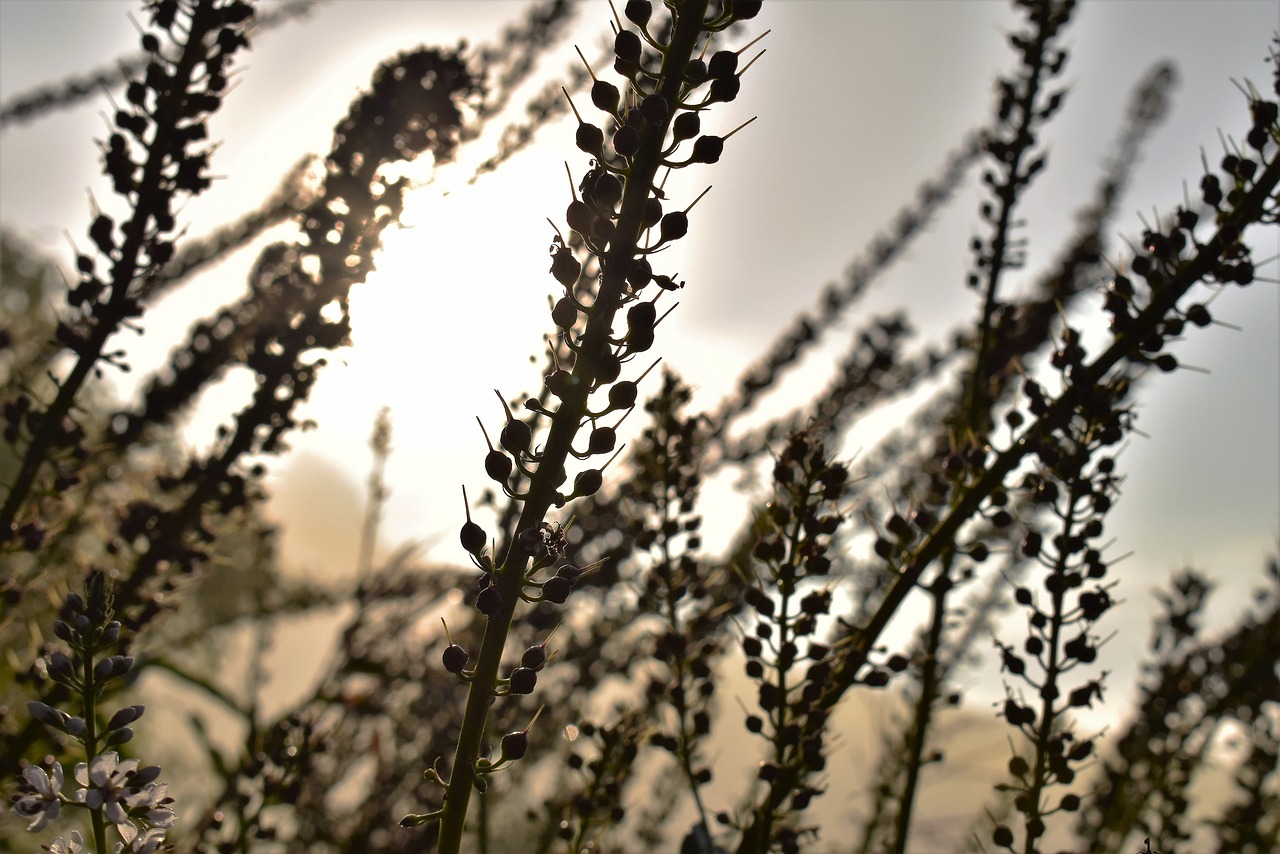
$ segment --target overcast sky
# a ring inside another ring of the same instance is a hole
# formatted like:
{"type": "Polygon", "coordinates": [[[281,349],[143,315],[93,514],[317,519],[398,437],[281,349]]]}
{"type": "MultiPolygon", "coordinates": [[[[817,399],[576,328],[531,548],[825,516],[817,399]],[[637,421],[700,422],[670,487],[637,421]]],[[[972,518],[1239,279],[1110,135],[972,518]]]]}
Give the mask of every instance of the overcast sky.
{"type": "MultiPolygon", "coordinates": [[[[786,2],[767,3],[751,34],[771,28],[765,57],[744,76],[740,99],[711,113],[709,128],[723,133],[755,115],[759,120],[729,141],[721,163],[689,172],[675,190],[690,199],[708,183],[714,188],[691,215],[691,235],[669,261],[689,283],[653,349],[699,389],[699,402],[713,406],[743,367],[797,310],[814,308],[817,296],[987,113],[994,74],[1015,64],[1003,37],[1019,23],[1008,4],[992,2],[786,2]]],[[[572,124],[545,127],[536,146],[470,187],[459,167],[410,199],[406,229],[389,235],[377,275],[353,293],[356,345],[326,369],[307,412],[320,429],[294,439],[295,455],[272,465],[288,558],[299,567],[336,575],[353,566],[370,428],[380,406],[391,406],[396,427],[383,547],[421,539],[440,560],[457,561],[458,485],[483,486],[483,447],[473,416],[499,423],[492,388],[514,395],[539,381],[527,358],[540,351],[547,321],[549,217],[561,224],[568,199],[564,160],[581,176],[587,159],[572,146],[572,124]]],[[[1114,554],[1134,551],[1117,576],[1135,608],[1115,643],[1145,644],[1149,592],[1173,570],[1192,564],[1247,590],[1280,536],[1280,288],[1264,281],[1220,295],[1214,317],[1242,328],[1193,330],[1174,353],[1209,374],[1182,371],[1144,384],[1137,436],[1120,459],[1128,481],[1108,524],[1114,554]]],[[[1214,163],[1222,156],[1219,132],[1239,138],[1247,127],[1244,101],[1231,79],[1269,85],[1268,38],[1280,25],[1280,3],[1218,2],[1084,2],[1071,26],[1067,108],[1048,133],[1049,167],[1020,210],[1029,223],[1029,266],[1009,282],[1030,282],[1067,234],[1116,135],[1132,86],[1156,60],[1174,60],[1181,79],[1170,118],[1153,138],[1122,207],[1122,234],[1140,235],[1138,213],[1169,212],[1199,180],[1201,151],[1214,163]]],[[[258,203],[302,154],[327,151],[332,127],[382,59],[417,44],[486,43],[524,8],[520,3],[332,0],[306,19],[260,34],[211,132],[224,141],[211,170],[225,178],[182,210],[182,221],[197,235],[258,203]]],[[[93,139],[105,135],[106,96],[0,134],[0,220],[72,268],[64,231],[82,242],[89,219],[86,191],[107,199],[93,139]]],[[[43,83],[105,64],[136,50],[135,4],[113,0],[0,0],[0,102],[43,83]]],[[[980,195],[971,180],[963,194],[865,303],[869,313],[907,305],[924,334],[940,332],[979,309],[963,283],[980,195]]],[[[255,252],[242,252],[147,318],[147,337],[130,342],[137,371],[160,363],[195,311],[207,312],[241,292],[255,252]]],[[[545,71],[556,74],[573,60],[572,41],[593,57],[610,20],[607,4],[590,2],[545,71]]],[[[236,377],[208,398],[188,437],[206,444],[218,420],[245,401],[247,383],[236,377]]],[[[787,400],[824,385],[838,347],[800,370],[787,400]]],[[[492,133],[462,152],[464,168],[491,154],[492,133]]],[[[1259,238],[1257,258],[1274,257],[1280,242],[1274,234],[1259,238]]],[[[1215,613],[1223,621],[1241,604],[1237,595],[1215,613]]],[[[517,111],[546,75],[513,100],[517,111]]],[[[1277,278],[1275,261],[1260,275],[1277,278]]]]}

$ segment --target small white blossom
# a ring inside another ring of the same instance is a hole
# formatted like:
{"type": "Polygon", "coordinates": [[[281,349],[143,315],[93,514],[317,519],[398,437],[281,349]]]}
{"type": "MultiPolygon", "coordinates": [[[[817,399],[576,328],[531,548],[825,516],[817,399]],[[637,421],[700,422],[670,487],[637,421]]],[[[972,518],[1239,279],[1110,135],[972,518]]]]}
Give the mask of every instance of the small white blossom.
{"type": "Polygon", "coordinates": [[[76,779],[83,788],[77,791],[76,799],[90,809],[101,809],[107,820],[118,826],[128,822],[125,799],[131,790],[127,783],[127,775],[138,767],[139,763],[136,759],[120,760],[116,751],[108,751],[94,757],[90,764],[78,763],[75,773],[76,779]]]}
{"type": "Polygon", "coordinates": [[[62,766],[56,762],[52,764],[51,773],[45,771],[42,767],[33,764],[25,767],[22,777],[22,793],[13,806],[13,811],[16,815],[30,820],[26,830],[34,832],[40,831],[51,821],[57,819],[60,814],[61,802],[60,795],[64,778],[62,766]]]}
{"type": "Polygon", "coordinates": [[[83,850],[83,839],[79,831],[72,830],[69,840],[64,840],[62,836],[56,837],[49,845],[42,845],[42,848],[52,854],[80,854],[83,850]]]}
{"type": "Polygon", "coordinates": [[[156,854],[167,849],[164,838],[164,829],[159,827],[149,829],[140,833],[135,825],[129,822],[117,826],[117,830],[124,840],[113,847],[113,854],[156,854]]]}

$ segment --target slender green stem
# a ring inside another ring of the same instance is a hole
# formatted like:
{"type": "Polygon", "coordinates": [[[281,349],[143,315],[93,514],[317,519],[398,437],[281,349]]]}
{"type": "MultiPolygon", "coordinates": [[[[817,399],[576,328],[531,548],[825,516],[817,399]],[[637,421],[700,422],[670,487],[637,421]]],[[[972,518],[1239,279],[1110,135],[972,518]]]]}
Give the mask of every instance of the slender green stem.
{"type": "Polygon", "coordinates": [[[918,699],[907,767],[907,776],[896,821],[894,851],[898,854],[907,854],[913,808],[923,764],[923,756],[934,705],[941,681],[939,655],[941,650],[943,630],[947,616],[946,597],[951,588],[949,579],[950,557],[955,555],[948,552],[946,571],[931,589],[933,597],[932,615],[920,678],[918,699]]]}

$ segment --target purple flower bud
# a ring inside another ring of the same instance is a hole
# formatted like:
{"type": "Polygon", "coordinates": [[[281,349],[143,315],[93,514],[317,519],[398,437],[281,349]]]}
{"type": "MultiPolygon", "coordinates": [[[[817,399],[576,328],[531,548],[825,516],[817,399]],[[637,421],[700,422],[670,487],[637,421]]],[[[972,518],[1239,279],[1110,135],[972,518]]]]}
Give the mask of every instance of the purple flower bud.
{"type": "Polygon", "coordinates": [[[65,722],[65,731],[74,738],[84,738],[87,734],[87,727],[85,721],[79,717],[68,717],[65,722]]]}
{"type": "Polygon", "coordinates": [[[107,730],[114,730],[131,724],[140,718],[143,714],[145,710],[145,706],[141,705],[133,705],[118,710],[112,717],[107,725],[107,730]]]}
{"type": "Polygon", "coordinates": [[[30,701],[27,706],[29,713],[35,720],[65,732],[65,726],[62,713],[45,703],[37,701],[30,701]]]}

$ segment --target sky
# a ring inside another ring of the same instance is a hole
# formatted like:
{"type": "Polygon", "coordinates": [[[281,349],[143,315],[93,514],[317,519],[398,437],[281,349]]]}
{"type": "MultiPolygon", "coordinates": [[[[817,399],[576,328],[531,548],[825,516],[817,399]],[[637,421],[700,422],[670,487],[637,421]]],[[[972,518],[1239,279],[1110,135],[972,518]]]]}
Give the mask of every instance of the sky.
{"type": "MultiPolygon", "coordinates": [[[[652,351],[695,386],[697,403],[711,407],[796,311],[815,309],[818,297],[987,113],[995,74],[1014,65],[1003,37],[1020,23],[1005,2],[767,2],[750,35],[769,30],[764,57],[745,75],[739,100],[712,112],[703,129],[724,133],[755,115],[759,119],[728,142],[721,162],[674,178],[669,191],[688,200],[713,186],[691,215],[690,235],[666,262],[689,282],[652,351]]],[[[381,548],[420,541],[428,558],[458,563],[459,485],[486,486],[476,416],[500,424],[493,388],[513,397],[539,382],[529,357],[541,353],[548,320],[550,218],[561,225],[568,198],[564,162],[580,177],[586,166],[567,121],[544,127],[536,144],[495,173],[468,184],[474,165],[491,153],[499,123],[407,202],[404,229],[388,234],[377,273],[352,293],[355,346],[330,361],[304,414],[320,424],[271,466],[272,511],[284,524],[285,560],[297,571],[332,579],[351,575],[371,456],[366,443],[379,408],[390,406],[395,428],[381,548]]],[[[1280,536],[1280,276],[1274,259],[1251,288],[1226,291],[1212,305],[1223,325],[1193,331],[1172,352],[1200,371],[1181,371],[1143,384],[1137,435],[1121,456],[1124,492],[1108,523],[1114,555],[1132,552],[1116,572],[1130,606],[1112,642],[1134,651],[1145,643],[1152,591],[1182,566],[1198,566],[1234,591],[1214,607],[1215,623],[1230,622],[1280,536]]],[[[1169,119],[1152,137],[1121,208],[1118,237],[1141,234],[1140,216],[1170,212],[1202,175],[1201,158],[1221,159],[1220,134],[1239,137],[1247,127],[1244,100],[1232,80],[1268,84],[1267,41],[1280,26],[1280,5],[1272,0],[1083,3],[1070,30],[1067,107],[1046,135],[1050,166],[1020,211],[1030,224],[1027,268],[1011,280],[1014,293],[1030,284],[1070,230],[1120,127],[1131,88],[1155,61],[1173,59],[1180,77],[1169,119]]],[[[327,151],[332,128],[382,59],[418,44],[486,43],[524,8],[521,3],[330,0],[305,19],[260,34],[210,132],[222,141],[211,170],[223,178],[179,215],[191,234],[202,234],[263,200],[299,156],[327,151]]],[[[106,95],[0,133],[0,220],[72,270],[66,233],[84,244],[91,196],[108,199],[94,140],[105,135],[109,101],[106,95]]],[[[0,103],[30,88],[112,62],[136,50],[135,3],[112,0],[0,0],[0,103]]],[[[907,306],[923,335],[936,335],[979,310],[963,283],[981,195],[971,179],[959,197],[864,302],[867,314],[907,306]]],[[[196,312],[205,315],[239,294],[259,244],[230,258],[147,316],[145,337],[124,340],[139,376],[161,364],[196,312]]],[[[513,98],[515,112],[546,78],[576,61],[572,43],[593,58],[610,21],[607,3],[585,3],[570,39],[550,55],[543,75],[513,98]]],[[[196,447],[206,447],[218,422],[247,399],[247,377],[235,375],[206,395],[185,436],[196,447]]],[[[840,350],[831,345],[803,365],[773,402],[800,401],[826,382],[840,350]]],[[[897,415],[865,423],[845,451],[850,457],[897,415]]],[[[710,547],[729,536],[740,514],[708,519],[710,547]]],[[[726,481],[711,490],[715,500],[747,506],[726,481]]],[[[1280,236],[1259,237],[1257,259],[1275,258],[1280,236]]],[[[1120,682],[1137,677],[1131,660],[1118,666],[1120,682]]],[[[132,395],[137,379],[123,378],[120,394],[132,395]]]]}

